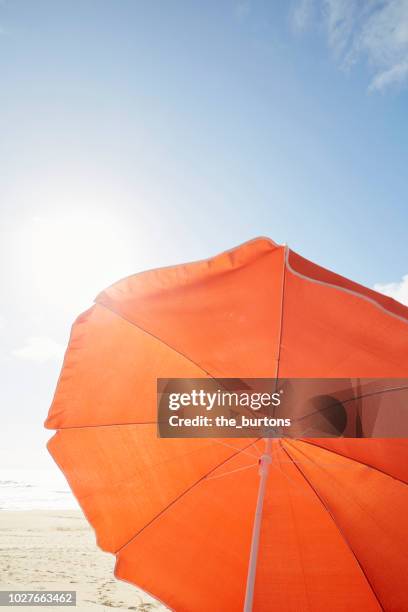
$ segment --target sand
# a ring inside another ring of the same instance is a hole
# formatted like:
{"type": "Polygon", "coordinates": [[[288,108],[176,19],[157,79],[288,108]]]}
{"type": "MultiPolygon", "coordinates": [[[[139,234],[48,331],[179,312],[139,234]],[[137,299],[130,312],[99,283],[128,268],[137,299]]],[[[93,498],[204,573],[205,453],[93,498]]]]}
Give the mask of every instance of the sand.
{"type": "Polygon", "coordinates": [[[1,607],[0,610],[62,610],[86,610],[90,608],[100,610],[135,610],[141,612],[165,612],[166,608],[135,587],[115,579],[113,572],[115,556],[102,552],[96,545],[94,533],[79,511],[38,511],[0,512],[0,590],[75,590],[77,594],[77,607],[1,607]]]}

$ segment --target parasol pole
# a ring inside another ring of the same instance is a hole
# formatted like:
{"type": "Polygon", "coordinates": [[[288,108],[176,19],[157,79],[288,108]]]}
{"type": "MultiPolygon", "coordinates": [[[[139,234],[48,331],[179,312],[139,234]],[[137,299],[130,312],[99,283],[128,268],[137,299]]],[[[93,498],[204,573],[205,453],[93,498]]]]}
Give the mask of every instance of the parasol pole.
{"type": "Polygon", "coordinates": [[[271,441],[269,437],[266,441],[264,454],[260,457],[259,464],[259,476],[260,476],[257,502],[254,520],[248,569],[246,589],[245,599],[243,612],[252,612],[253,601],[257,562],[258,554],[260,531],[262,519],[262,513],[268,474],[270,464],[272,460],[270,452],[270,447],[271,441]]]}

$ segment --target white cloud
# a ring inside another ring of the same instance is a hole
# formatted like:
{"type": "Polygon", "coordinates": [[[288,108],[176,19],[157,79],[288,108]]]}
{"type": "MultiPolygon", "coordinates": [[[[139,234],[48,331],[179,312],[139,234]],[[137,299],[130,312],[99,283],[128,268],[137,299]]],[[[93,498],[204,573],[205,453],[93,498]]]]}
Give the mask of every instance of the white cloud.
{"type": "Polygon", "coordinates": [[[375,284],[374,289],[379,292],[389,296],[402,303],[408,306],[408,274],[402,277],[401,281],[384,284],[375,284]]]}
{"type": "Polygon", "coordinates": [[[408,60],[391,68],[381,73],[374,77],[370,85],[370,90],[381,90],[385,89],[389,85],[394,84],[403,84],[407,80],[408,74],[408,60]]]}
{"type": "Polygon", "coordinates": [[[408,84],[408,0],[371,0],[370,2],[361,0],[298,0],[292,15],[294,29],[303,30],[311,25],[310,15],[313,9],[316,24],[324,26],[329,46],[342,67],[348,67],[360,61],[366,62],[371,74],[369,90],[383,91],[391,86],[399,86],[408,84]]]}
{"type": "Polygon", "coordinates": [[[237,18],[242,21],[246,19],[249,15],[251,11],[251,5],[249,0],[239,0],[235,5],[235,13],[237,18]]]}
{"type": "Polygon", "coordinates": [[[291,21],[293,29],[297,32],[301,32],[307,29],[310,25],[312,18],[313,12],[313,8],[314,0],[300,0],[294,7],[291,17],[291,21]]]}
{"type": "Polygon", "coordinates": [[[340,58],[346,53],[351,42],[354,26],[357,19],[357,8],[356,3],[352,0],[322,0],[322,9],[323,17],[327,30],[328,42],[338,58],[340,58]]]}
{"type": "Polygon", "coordinates": [[[37,336],[28,338],[24,346],[20,348],[13,350],[12,354],[19,359],[41,363],[49,361],[61,361],[64,353],[64,348],[52,339],[48,337],[37,336]]]}

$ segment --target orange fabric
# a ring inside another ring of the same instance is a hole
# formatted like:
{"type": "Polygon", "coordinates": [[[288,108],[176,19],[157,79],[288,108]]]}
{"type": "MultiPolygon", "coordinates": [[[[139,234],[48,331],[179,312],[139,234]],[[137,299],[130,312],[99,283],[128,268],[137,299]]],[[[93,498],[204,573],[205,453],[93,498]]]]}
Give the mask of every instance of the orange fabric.
{"type": "MultiPolygon", "coordinates": [[[[356,562],[355,556],[338,527],[298,468],[285,451],[286,443],[281,447],[278,441],[273,441],[272,462],[265,499],[256,579],[254,605],[254,610],[281,610],[287,612],[297,612],[301,610],[341,612],[348,609],[378,612],[380,606],[362,570],[356,562]]],[[[327,463],[325,457],[321,463],[327,463]]]]}
{"type": "Polygon", "coordinates": [[[241,610],[244,596],[248,561],[258,486],[256,468],[240,469],[256,463],[256,458],[250,455],[240,454],[215,471],[189,494],[183,495],[174,510],[162,513],[119,553],[115,573],[120,577],[133,582],[136,574],[138,586],[153,594],[176,610],[196,610],[202,612],[213,611],[241,610]]]}
{"type": "MultiPolygon", "coordinates": [[[[249,440],[164,440],[156,437],[156,377],[229,377],[408,377],[408,308],[315,265],[262,237],[210,260],[142,273],[123,280],[98,295],[95,305],[76,320],[46,427],[59,430],[48,446],[68,480],[95,532],[100,547],[117,554],[116,575],[144,588],[179,612],[236,612],[242,610],[255,505],[259,481],[257,462],[264,442],[249,440]]],[[[323,440],[273,442],[273,458],[265,498],[253,610],[264,612],[344,612],[349,610],[405,612],[408,602],[403,575],[407,568],[408,450],[407,440],[323,440]]]]}
{"type": "Polygon", "coordinates": [[[385,610],[408,610],[408,589],[401,582],[408,566],[408,521],[406,517],[407,505],[407,485],[375,470],[333,453],[329,456],[327,452],[301,442],[293,443],[286,441],[285,445],[291,458],[296,461],[302,474],[307,478],[325,506],[330,509],[334,521],[358,560],[378,598],[383,604],[385,610]]]}
{"type": "Polygon", "coordinates": [[[187,357],[213,376],[226,377],[267,377],[276,372],[279,345],[280,319],[284,265],[284,250],[266,239],[248,243],[242,247],[216,257],[211,260],[148,272],[121,281],[98,296],[97,302],[133,323],[187,357]]]}
{"type": "Polygon", "coordinates": [[[74,325],[52,408],[46,426],[56,429],[60,428],[100,425],[143,423],[156,422],[156,392],[157,378],[176,377],[184,373],[186,377],[206,378],[206,372],[165,344],[136,326],[129,323],[109,310],[97,304],[79,317],[74,325]]]}
{"type": "Polygon", "coordinates": [[[408,348],[407,313],[405,318],[399,318],[402,308],[406,314],[408,309],[401,305],[397,308],[383,309],[381,296],[378,301],[367,300],[364,291],[350,293],[337,286],[319,283],[299,275],[303,271],[287,268],[285,276],[285,285],[281,355],[279,374],[283,377],[371,377],[407,377],[408,367],[408,348]]]}
{"type": "Polygon", "coordinates": [[[64,472],[90,523],[96,527],[99,545],[106,551],[115,552],[129,542],[135,534],[141,530],[189,488],[239,453],[240,449],[250,446],[251,440],[229,440],[224,443],[211,440],[157,439],[155,425],[123,426],[92,428],[63,429],[49,442],[49,449],[64,472]]]}
{"type": "Polygon", "coordinates": [[[364,465],[375,468],[387,474],[408,484],[408,439],[310,439],[308,443],[313,443],[342,455],[353,459],[364,465]]]}

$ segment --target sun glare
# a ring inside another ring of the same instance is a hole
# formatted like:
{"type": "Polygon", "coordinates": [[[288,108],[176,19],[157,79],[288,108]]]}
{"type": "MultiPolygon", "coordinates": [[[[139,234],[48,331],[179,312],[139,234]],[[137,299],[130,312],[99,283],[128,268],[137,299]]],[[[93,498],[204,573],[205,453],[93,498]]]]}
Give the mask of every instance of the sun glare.
{"type": "Polygon", "coordinates": [[[35,217],[22,232],[22,243],[19,250],[23,260],[25,272],[29,274],[28,282],[35,294],[36,298],[56,307],[79,312],[90,306],[98,292],[120,278],[133,272],[134,256],[128,229],[113,217],[98,214],[94,217],[84,214],[76,214],[50,218],[35,217]]]}

